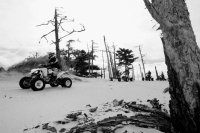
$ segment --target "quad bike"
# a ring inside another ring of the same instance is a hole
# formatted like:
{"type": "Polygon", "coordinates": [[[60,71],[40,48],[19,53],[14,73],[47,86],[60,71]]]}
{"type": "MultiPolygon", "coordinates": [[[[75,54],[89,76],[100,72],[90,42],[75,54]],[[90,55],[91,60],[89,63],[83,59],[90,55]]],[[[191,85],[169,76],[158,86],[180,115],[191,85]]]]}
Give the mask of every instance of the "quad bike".
{"type": "Polygon", "coordinates": [[[128,82],[129,80],[132,81],[133,81],[133,78],[128,75],[129,74],[124,73],[120,74],[120,76],[118,78],[119,83],[121,80],[128,82]]]}
{"type": "MultiPolygon", "coordinates": [[[[147,74],[146,72],[145,79],[147,81],[154,81],[154,79],[151,75],[151,74],[150,70],[147,74]]],[[[143,80],[144,82],[144,77],[143,80]]]]}
{"type": "Polygon", "coordinates": [[[132,77],[130,77],[129,72],[129,70],[125,70],[125,71],[118,75],[118,81],[120,82],[122,80],[128,82],[129,81],[133,81],[133,74],[132,77]]]}
{"type": "Polygon", "coordinates": [[[64,76],[67,72],[68,71],[57,71],[57,73],[55,76],[55,72],[50,68],[46,67],[46,65],[39,65],[39,67],[31,70],[31,73],[30,71],[29,76],[26,76],[20,79],[19,84],[19,86],[23,89],[27,89],[31,88],[34,91],[39,91],[44,89],[46,84],[50,84],[50,86],[54,87],[58,87],[60,84],[63,88],[64,87],[70,88],[72,86],[72,82],[71,78],[64,76]]]}

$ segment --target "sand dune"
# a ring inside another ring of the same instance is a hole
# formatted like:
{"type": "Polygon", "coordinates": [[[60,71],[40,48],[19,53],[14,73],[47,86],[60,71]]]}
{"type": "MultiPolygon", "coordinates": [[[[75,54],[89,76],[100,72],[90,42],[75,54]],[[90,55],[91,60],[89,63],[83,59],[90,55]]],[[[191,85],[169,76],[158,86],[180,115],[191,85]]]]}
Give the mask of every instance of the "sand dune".
{"type": "Polygon", "coordinates": [[[159,99],[160,103],[164,104],[164,108],[169,110],[168,105],[170,97],[168,93],[163,94],[163,90],[168,86],[168,81],[155,81],[151,82],[147,81],[122,82],[114,81],[109,81],[108,79],[92,78],[77,78],[82,80],[76,80],[76,77],[73,77],[73,84],[71,88],[67,88],[57,87],[54,88],[47,85],[45,89],[42,91],[35,92],[30,89],[26,90],[21,89],[18,83],[20,79],[25,75],[20,73],[14,72],[9,73],[3,72],[5,73],[0,73],[0,126],[1,132],[6,133],[21,133],[25,129],[29,129],[36,126],[49,122],[57,121],[62,119],[68,114],[72,111],[82,110],[86,110],[86,105],[90,104],[93,107],[109,102],[111,102],[115,99],[129,101],[136,101],[137,103],[148,104],[147,100],[150,99],[155,98],[159,99]]]}

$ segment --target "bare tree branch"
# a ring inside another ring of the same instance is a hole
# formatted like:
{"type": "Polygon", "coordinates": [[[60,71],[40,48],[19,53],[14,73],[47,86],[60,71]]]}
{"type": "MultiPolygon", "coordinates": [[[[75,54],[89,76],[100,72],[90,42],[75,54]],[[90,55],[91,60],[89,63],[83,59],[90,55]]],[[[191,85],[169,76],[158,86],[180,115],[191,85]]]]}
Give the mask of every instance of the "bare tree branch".
{"type": "Polygon", "coordinates": [[[41,37],[39,42],[40,44],[41,39],[44,38],[47,40],[48,43],[48,41],[46,37],[46,36],[55,31],[55,29],[46,34],[41,37]]]}
{"type": "Polygon", "coordinates": [[[80,39],[78,37],[77,42],[80,42],[81,43],[80,39]]]}
{"type": "Polygon", "coordinates": [[[57,43],[52,40],[51,41],[53,42],[49,45],[53,44],[57,43]]]}
{"type": "MultiPolygon", "coordinates": [[[[56,10],[61,13],[66,13],[58,9],[56,10]]],[[[62,8],[63,10],[63,7],[59,7],[62,8]]]]}
{"type": "MultiPolygon", "coordinates": [[[[62,15],[62,13],[60,10],[61,14],[57,14],[57,15],[56,17],[59,18],[59,22],[57,24],[57,31],[59,32],[59,28],[63,29],[61,30],[67,32],[67,35],[62,36],[62,37],[57,40],[58,42],[58,43],[64,38],[70,35],[75,32],[80,32],[85,31],[85,27],[81,24],[79,24],[83,27],[82,28],[81,30],[77,30],[73,29],[74,30],[70,31],[65,30],[61,24],[67,22],[74,22],[74,19],[68,19],[67,16],[62,15]]],[[[48,23],[44,23],[36,26],[40,26],[52,24],[54,26],[55,26],[55,15],[53,19],[54,20],[50,20],[46,22],[48,23]]],[[[40,39],[39,44],[41,41],[41,39],[45,38],[48,43],[48,39],[46,37],[51,33],[55,31],[56,31],[56,29],[54,29],[48,33],[43,35],[40,39]]],[[[57,42],[55,42],[52,40],[51,39],[52,43],[50,44],[54,44],[57,42]]]]}
{"type": "Polygon", "coordinates": [[[65,17],[60,19],[59,25],[66,22],[74,22],[74,19],[67,19],[66,15],[65,17]]]}
{"type": "Polygon", "coordinates": [[[74,29],[70,32],[66,31],[69,33],[68,34],[63,36],[60,38],[59,37],[59,41],[64,38],[70,35],[75,32],[80,32],[85,31],[85,27],[81,24],[80,25],[84,28],[78,31],[74,30],[74,29]]]}
{"type": "Polygon", "coordinates": [[[63,31],[66,31],[62,26],[61,24],[60,26],[63,31]]]}
{"type": "Polygon", "coordinates": [[[49,20],[49,21],[46,22],[48,23],[44,23],[36,26],[36,27],[44,25],[49,25],[49,23],[55,22],[53,20],[49,20]]]}

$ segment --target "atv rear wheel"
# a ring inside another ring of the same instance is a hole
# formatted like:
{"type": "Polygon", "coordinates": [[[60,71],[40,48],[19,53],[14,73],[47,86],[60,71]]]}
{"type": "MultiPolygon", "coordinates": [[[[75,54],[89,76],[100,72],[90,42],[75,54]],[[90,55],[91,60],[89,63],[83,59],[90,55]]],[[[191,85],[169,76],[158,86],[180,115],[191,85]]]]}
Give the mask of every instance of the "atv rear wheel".
{"type": "Polygon", "coordinates": [[[125,81],[128,82],[129,80],[129,78],[127,77],[125,77],[125,81]]]}
{"type": "Polygon", "coordinates": [[[63,78],[61,82],[61,86],[64,87],[70,88],[72,85],[72,80],[69,78],[63,78]]]}
{"type": "Polygon", "coordinates": [[[41,78],[35,78],[31,80],[31,89],[34,91],[40,91],[44,89],[45,87],[45,83],[43,79],[41,78]]]}
{"type": "Polygon", "coordinates": [[[29,77],[25,77],[21,78],[21,80],[19,82],[19,86],[23,89],[29,89],[30,87],[30,82],[31,78],[29,77]]]}

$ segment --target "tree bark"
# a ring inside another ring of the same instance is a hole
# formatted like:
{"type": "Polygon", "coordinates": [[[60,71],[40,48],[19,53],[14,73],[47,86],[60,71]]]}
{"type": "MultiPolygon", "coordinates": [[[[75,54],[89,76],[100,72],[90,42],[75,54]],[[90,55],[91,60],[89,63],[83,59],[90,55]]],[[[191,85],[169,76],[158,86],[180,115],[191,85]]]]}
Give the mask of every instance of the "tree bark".
{"type": "Polygon", "coordinates": [[[189,18],[189,14],[185,0],[152,0],[152,4],[147,0],[143,0],[148,10],[154,19],[160,24],[160,28],[163,36],[162,39],[165,57],[165,61],[168,69],[168,73],[170,88],[169,92],[171,97],[170,104],[170,111],[172,122],[175,132],[186,133],[200,133],[200,61],[200,50],[197,45],[195,36],[192,28],[190,19],[189,18]]]}
{"type": "Polygon", "coordinates": [[[55,8],[55,17],[54,15],[55,23],[55,36],[56,42],[55,40],[56,50],[56,56],[58,60],[59,65],[60,65],[62,71],[62,67],[60,54],[59,41],[58,30],[58,26],[57,15],[57,11],[55,8]]]}

